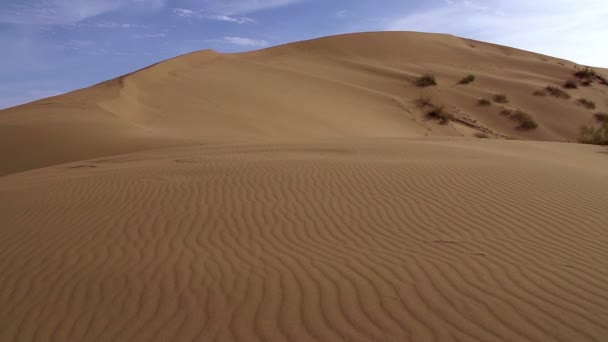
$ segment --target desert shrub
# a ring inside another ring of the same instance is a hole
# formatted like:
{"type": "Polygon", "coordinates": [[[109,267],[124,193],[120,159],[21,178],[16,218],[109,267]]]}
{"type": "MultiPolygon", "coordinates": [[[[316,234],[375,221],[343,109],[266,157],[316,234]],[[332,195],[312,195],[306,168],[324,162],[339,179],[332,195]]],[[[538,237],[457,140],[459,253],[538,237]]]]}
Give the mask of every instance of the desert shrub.
{"type": "Polygon", "coordinates": [[[469,75],[465,77],[459,81],[459,84],[464,84],[462,85],[468,84],[474,82],[476,78],[475,75],[471,74],[469,74],[469,75]]]}
{"type": "Polygon", "coordinates": [[[482,132],[478,132],[474,134],[475,137],[481,139],[487,139],[489,138],[488,134],[482,132]]]}
{"type": "Polygon", "coordinates": [[[510,110],[506,109],[502,109],[499,113],[500,115],[505,116],[510,116],[513,112],[510,110]]]}
{"type": "Polygon", "coordinates": [[[439,123],[443,125],[447,124],[450,121],[454,118],[453,115],[446,112],[443,106],[433,106],[431,110],[427,113],[427,117],[431,119],[439,120],[439,123]]]}
{"type": "Polygon", "coordinates": [[[527,113],[520,110],[518,110],[510,114],[509,118],[515,121],[519,122],[519,124],[518,128],[524,130],[529,130],[538,128],[538,124],[533,117],[533,116],[527,113]]]}
{"type": "Polygon", "coordinates": [[[429,106],[432,106],[432,98],[427,96],[422,96],[415,101],[418,106],[422,108],[429,106]]]}
{"type": "Polygon", "coordinates": [[[531,95],[538,96],[542,97],[547,95],[547,93],[545,91],[541,90],[537,90],[531,95]]]}
{"type": "Polygon", "coordinates": [[[597,122],[602,123],[608,123],[608,113],[603,113],[599,112],[594,114],[594,118],[595,118],[597,122]]]}
{"type": "Polygon", "coordinates": [[[558,98],[567,99],[571,98],[571,95],[565,91],[557,87],[553,86],[547,86],[545,89],[550,95],[555,97],[558,98]]]}
{"type": "Polygon", "coordinates": [[[580,81],[580,85],[584,87],[588,87],[591,86],[592,82],[592,80],[590,79],[584,79],[580,81]]]}
{"type": "Polygon", "coordinates": [[[419,87],[425,87],[438,85],[434,76],[430,74],[425,74],[415,80],[414,84],[419,87]]]}
{"type": "Polygon", "coordinates": [[[478,104],[482,106],[490,106],[492,104],[490,100],[483,98],[482,98],[478,100],[478,104]]]}
{"type": "Polygon", "coordinates": [[[509,102],[507,96],[503,94],[497,94],[493,96],[493,101],[497,103],[507,103],[509,102]]]}
{"type": "Polygon", "coordinates": [[[567,89],[574,89],[578,88],[577,82],[574,80],[567,80],[562,86],[567,89]]]}
{"type": "Polygon", "coordinates": [[[580,130],[579,142],[585,144],[604,145],[608,145],[608,122],[605,122],[602,126],[598,128],[589,126],[582,126],[580,130]]]}
{"type": "Polygon", "coordinates": [[[588,109],[595,109],[596,107],[596,103],[591,100],[584,98],[580,98],[575,102],[578,104],[588,109]]]}
{"type": "Polygon", "coordinates": [[[588,67],[585,67],[584,69],[576,71],[574,74],[574,76],[580,79],[592,79],[596,77],[597,75],[597,73],[592,69],[588,67]]]}

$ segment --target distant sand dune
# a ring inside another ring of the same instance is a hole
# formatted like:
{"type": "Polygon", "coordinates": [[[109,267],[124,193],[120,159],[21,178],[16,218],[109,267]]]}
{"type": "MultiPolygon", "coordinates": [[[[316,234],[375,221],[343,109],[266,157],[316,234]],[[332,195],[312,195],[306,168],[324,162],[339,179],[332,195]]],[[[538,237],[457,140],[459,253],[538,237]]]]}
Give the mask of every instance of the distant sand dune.
{"type": "MultiPolygon", "coordinates": [[[[515,49],[444,35],[403,32],[377,32],[337,36],[290,44],[244,54],[223,54],[211,51],[201,51],[162,62],[144,69],[86,89],[13,108],[0,112],[0,154],[7,157],[0,165],[0,174],[8,174],[56,164],[152,149],[200,144],[234,142],[270,142],[281,140],[388,137],[403,138],[430,136],[471,136],[480,131],[497,138],[512,137],[528,140],[577,141],[579,126],[593,122],[592,113],[571,101],[532,96],[533,92],[550,84],[559,85],[571,77],[576,68],[574,63],[515,49]],[[426,95],[461,120],[442,126],[424,118],[424,111],[416,107],[415,99],[426,95]],[[498,114],[502,108],[527,110],[539,123],[539,128],[531,131],[518,130],[515,122],[498,114]],[[477,104],[477,99],[501,93],[508,95],[509,103],[481,109],[477,104]],[[423,89],[411,85],[414,79],[427,71],[436,75],[440,86],[423,89]],[[456,85],[460,79],[471,73],[477,76],[476,81],[466,86],[456,85]]],[[[601,111],[608,111],[605,86],[594,84],[571,91],[573,96],[593,99],[601,111]]]]}
{"type": "Polygon", "coordinates": [[[392,341],[473,340],[600,341],[608,339],[608,236],[606,232],[608,193],[608,157],[601,149],[580,145],[489,140],[437,139],[430,140],[361,139],[332,142],[273,144],[235,144],[151,151],[55,166],[0,178],[0,285],[0,341],[188,341],[192,340],[293,341],[392,341]]]}

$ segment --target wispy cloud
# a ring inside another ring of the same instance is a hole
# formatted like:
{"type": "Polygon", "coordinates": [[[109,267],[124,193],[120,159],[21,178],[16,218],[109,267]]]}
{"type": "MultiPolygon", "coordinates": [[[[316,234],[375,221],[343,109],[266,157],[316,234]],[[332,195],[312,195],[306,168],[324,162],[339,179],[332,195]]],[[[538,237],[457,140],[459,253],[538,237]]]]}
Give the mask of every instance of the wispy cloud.
{"type": "Polygon", "coordinates": [[[247,17],[232,16],[224,15],[212,15],[207,18],[210,19],[220,21],[231,22],[239,24],[254,23],[257,21],[247,17]]]}
{"type": "Polygon", "coordinates": [[[171,11],[173,11],[174,15],[180,18],[187,19],[203,19],[228,22],[240,24],[255,23],[256,21],[250,18],[242,16],[229,15],[223,14],[214,14],[210,13],[206,10],[195,10],[183,8],[175,8],[171,11]]]}
{"type": "Polygon", "coordinates": [[[149,10],[162,8],[166,5],[165,0],[54,0],[25,0],[17,4],[8,4],[0,7],[0,22],[6,23],[17,24],[51,25],[76,23],[84,20],[127,7],[149,10]]]}
{"type": "Polygon", "coordinates": [[[268,41],[254,39],[243,37],[224,37],[223,42],[227,43],[244,47],[265,47],[269,45],[268,41]]]}
{"type": "Polygon", "coordinates": [[[296,3],[304,0],[203,0],[199,3],[202,3],[202,7],[213,13],[218,13],[228,15],[239,15],[256,12],[262,10],[280,7],[296,3]]]}
{"type": "Polygon", "coordinates": [[[160,38],[164,38],[168,36],[166,33],[147,33],[145,34],[137,34],[133,36],[136,39],[143,39],[160,38]]]}

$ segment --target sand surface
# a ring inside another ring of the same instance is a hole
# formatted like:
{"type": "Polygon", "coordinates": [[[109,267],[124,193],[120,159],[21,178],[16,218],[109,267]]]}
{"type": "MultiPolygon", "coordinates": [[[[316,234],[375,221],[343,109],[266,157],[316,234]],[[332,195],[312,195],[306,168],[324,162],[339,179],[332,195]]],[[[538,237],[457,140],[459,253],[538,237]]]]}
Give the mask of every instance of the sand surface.
{"type": "Polygon", "coordinates": [[[326,38],[244,54],[226,55],[208,51],[183,56],[96,86],[0,112],[0,336],[0,341],[213,341],[608,341],[608,151],[604,148],[557,141],[575,141],[579,125],[593,123],[592,112],[608,110],[604,85],[574,89],[570,101],[530,95],[548,84],[560,84],[575,70],[572,62],[450,36],[408,33],[370,33],[326,38]],[[446,106],[458,119],[444,126],[427,119],[414,100],[427,95],[446,106]],[[538,130],[520,131],[514,122],[497,114],[504,107],[529,111],[540,122],[538,130]],[[440,86],[420,90],[410,80],[424,72],[434,72],[440,86]],[[509,104],[478,107],[477,98],[498,93],[508,94],[509,104]],[[593,98],[599,108],[591,111],[573,103],[578,96],[593,98]],[[478,79],[467,87],[454,84],[469,72],[478,79]],[[487,140],[472,137],[485,132],[487,140]]]}

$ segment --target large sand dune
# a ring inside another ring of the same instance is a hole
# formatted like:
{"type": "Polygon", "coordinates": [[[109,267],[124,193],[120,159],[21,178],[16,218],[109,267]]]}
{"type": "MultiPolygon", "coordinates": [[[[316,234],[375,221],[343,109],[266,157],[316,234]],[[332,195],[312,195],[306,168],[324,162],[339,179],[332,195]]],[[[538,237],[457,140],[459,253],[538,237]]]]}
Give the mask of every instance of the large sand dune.
{"type": "Polygon", "coordinates": [[[519,50],[442,35],[406,33],[369,33],[326,38],[231,56],[207,51],[180,57],[93,87],[0,112],[0,324],[0,341],[339,341],[471,340],[490,341],[606,341],[608,337],[608,154],[605,148],[554,142],[576,140],[579,125],[592,123],[592,112],[573,103],[581,95],[597,102],[597,111],[607,111],[606,86],[598,84],[573,90],[571,100],[531,96],[534,91],[570,78],[575,64],[519,50]],[[414,100],[427,94],[457,117],[445,126],[427,118],[414,100]],[[540,125],[536,130],[519,131],[515,122],[498,114],[503,106],[532,113],[540,125]],[[436,75],[440,86],[422,89],[410,84],[415,77],[427,71],[436,75]],[[477,98],[504,92],[511,100],[505,105],[477,106],[477,98]],[[465,87],[455,83],[470,72],[478,79],[465,87]],[[475,133],[485,133],[491,139],[474,139],[475,133]]]}

